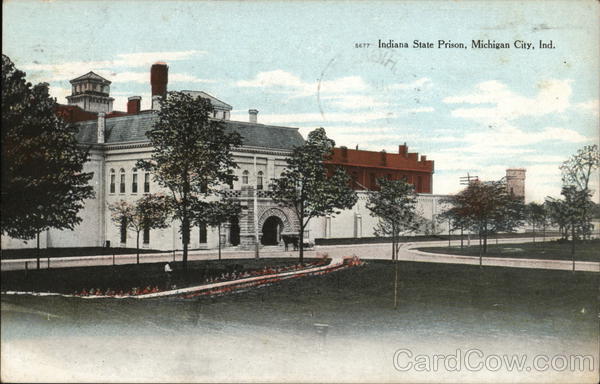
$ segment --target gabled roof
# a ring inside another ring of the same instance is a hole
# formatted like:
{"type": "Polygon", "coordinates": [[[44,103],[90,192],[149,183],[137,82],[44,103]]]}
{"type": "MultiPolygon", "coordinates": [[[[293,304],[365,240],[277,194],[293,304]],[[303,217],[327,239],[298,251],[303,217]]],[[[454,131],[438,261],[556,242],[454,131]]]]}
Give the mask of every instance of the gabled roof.
{"type": "Polygon", "coordinates": [[[74,79],[70,80],[71,83],[77,82],[85,80],[89,80],[100,81],[104,83],[110,84],[112,83],[108,80],[97,74],[92,71],[91,71],[87,73],[74,79]]]}
{"type": "MultiPolygon", "coordinates": [[[[225,120],[219,120],[224,124],[227,132],[238,132],[242,137],[242,146],[289,150],[297,146],[302,145],[304,141],[297,128],[284,127],[225,120]]],[[[105,143],[109,144],[147,141],[146,132],[152,128],[157,119],[156,113],[150,112],[144,112],[139,114],[109,118],[105,119],[105,143]]],[[[79,128],[77,136],[79,142],[85,144],[97,143],[97,120],[76,123],[79,128]]]]}
{"type": "Polygon", "coordinates": [[[185,93],[193,97],[193,98],[197,98],[199,96],[203,98],[208,98],[211,102],[213,106],[219,109],[221,109],[232,110],[232,106],[203,91],[199,91],[183,90],[182,93],[185,93]]]}

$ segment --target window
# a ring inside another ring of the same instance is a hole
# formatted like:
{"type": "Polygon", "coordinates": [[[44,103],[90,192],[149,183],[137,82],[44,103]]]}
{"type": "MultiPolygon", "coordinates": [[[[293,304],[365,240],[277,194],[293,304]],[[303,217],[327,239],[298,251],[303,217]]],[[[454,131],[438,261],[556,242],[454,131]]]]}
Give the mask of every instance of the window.
{"type": "Polygon", "coordinates": [[[121,169],[120,172],[120,189],[119,187],[120,193],[125,193],[126,188],[125,185],[125,173],[124,169],[121,169]]]}
{"type": "Polygon", "coordinates": [[[242,174],[242,184],[247,185],[249,181],[248,182],[249,173],[246,169],[242,174]]]}
{"type": "Polygon", "coordinates": [[[138,178],[137,169],[134,168],[133,170],[132,181],[132,193],[137,193],[138,191],[138,178]]]}
{"type": "Polygon", "coordinates": [[[257,190],[262,190],[263,188],[263,172],[261,171],[259,171],[257,175],[257,187],[256,185],[257,190]]]}
{"type": "Polygon", "coordinates": [[[126,243],[127,233],[127,223],[126,218],[123,217],[121,220],[120,233],[120,241],[123,245],[124,244],[126,243]]]}
{"type": "Polygon", "coordinates": [[[145,173],[144,178],[144,193],[149,193],[150,191],[150,175],[149,173],[145,173]]]}
{"type": "Polygon", "coordinates": [[[202,244],[207,243],[207,227],[205,223],[203,223],[199,225],[199,242],[202,244]]]}
{"type": "Polygon", "coordinates": [[[111,169],[110,172],[110,190],[109,188],[110,193],[115,193],[115,187],[116,177],[114,169],[111,169]]]}
{"type": "Polygon", "coordinates": [[[143,231],[143,244],[149,244],[150,238],[150,229],[146,227],[143,231]]]}

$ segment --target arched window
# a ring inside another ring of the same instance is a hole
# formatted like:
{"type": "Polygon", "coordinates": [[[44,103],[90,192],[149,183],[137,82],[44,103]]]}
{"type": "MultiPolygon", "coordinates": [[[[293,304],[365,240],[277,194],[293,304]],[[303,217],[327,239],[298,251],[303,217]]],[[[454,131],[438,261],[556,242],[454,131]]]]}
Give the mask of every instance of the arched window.
{"type": "Polygon", "coordinates": [[[120,169],[120,183],[119,190],[122,195],[123,192],[124,194],[126,189],[125,182],[125,178],[126,176],[125,171],[124,169],[120,169]]]}
{"type": "Polygon", "coordinates": [[[150,238],[150,229],[147,227],[146,226],[143,230],[143,244],[149,244],[150,238]]]}
{"type": "Polygon", "coordinates": [[[150,173],[145,173],[144,176],[144,193],[149,193],[150,191],[150,173]]]}
{"type": "Polygon", "coordinates": [[[133,193],[137,193],[138,191],[138,178],[137,169],[135,168],[133,168],[132,173],[132,187],[131,192],[133,193]]]}
{"type": "Polygon", "coordinates": [[[257,175],[257,187],[256,185],[257,190],[262,190],[263,188],[263,172],[261,171],[259,171],[257,175]]]}
{"type": "Polygon", "coordinates": [[[116,184],[116,176],[115,171],[116,170],[112,169],[110,171],[110,183],[109,192],[112,194],[114,194],[116,189],[115,182],[116,184]]]}
{"type": "Polygon", "coordinates": [[[247,185],[249,181],[248,182],[249,175],[249,171],[245,170],[242,174],[242,184],[247,185]]]}

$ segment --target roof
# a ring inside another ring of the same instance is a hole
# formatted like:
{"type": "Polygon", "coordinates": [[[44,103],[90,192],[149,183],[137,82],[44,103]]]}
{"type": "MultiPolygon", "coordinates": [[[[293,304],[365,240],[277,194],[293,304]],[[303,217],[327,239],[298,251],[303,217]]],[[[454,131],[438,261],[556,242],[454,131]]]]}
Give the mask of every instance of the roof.
{"type": "MultiPolygon", "coordinates": [[[[225,120],[222,120],[227,132],[238,132],[242,137],[243,146],[290,150],[297,146],[302,145],[304,141],[297,128],[284,127],[225,120]]],[[[109,144],[147,141],[146,133],[152,128],[157,118],[156,114],[150,111],[138,114],[107,118],[105,122],[105,143],[109,144]]],[[[87,144],[97,143],[97,120],[93,120],[76,123],[79,128],[77,138],[80,143],[87,144]]]]}
{"type": "Polygon", "coordinates": [[[86,80],[91,80],[100,81],[104,83],[110,84],[111,82],[108,80],[97,74],[92,71],[91,71],[87,73],[74,79],[70,80],[71,83],[86,80]]]}
{"type": "Polygon", "coordinates": [[[223,109],[230,110],[232,109],[232,106],[203,91],[199,91],[183,90],[181,92],[193,97],[194,98],[200,97],[204,98],[208,98],[213,106],[219,109],[223,109]]]}

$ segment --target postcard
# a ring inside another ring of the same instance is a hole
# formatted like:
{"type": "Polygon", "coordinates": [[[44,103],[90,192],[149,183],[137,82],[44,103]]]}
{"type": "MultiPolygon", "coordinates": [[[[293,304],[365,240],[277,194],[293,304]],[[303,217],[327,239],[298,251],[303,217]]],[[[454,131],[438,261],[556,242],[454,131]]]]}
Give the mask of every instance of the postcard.
{"type": "Polygon", "coordinates": [[[1,376],[2,382],[490,382],[599,382],[600,314],[597,297],[600,272],[599,131],[599,2],[590,0],[522,1],[115,1],[3,1],[2,111],[1,376]]]}

